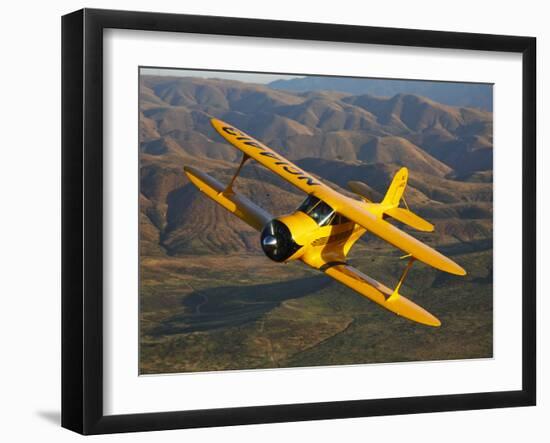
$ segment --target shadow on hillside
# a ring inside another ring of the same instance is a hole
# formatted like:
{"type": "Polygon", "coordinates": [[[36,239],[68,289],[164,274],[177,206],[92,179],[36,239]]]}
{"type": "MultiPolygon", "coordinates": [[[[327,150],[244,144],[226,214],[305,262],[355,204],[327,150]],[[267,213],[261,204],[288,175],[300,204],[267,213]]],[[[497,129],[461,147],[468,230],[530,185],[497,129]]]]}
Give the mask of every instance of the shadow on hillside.
{"type": "Polygon", "coordinates": [[[331,281],[327,276],[320,275],[313,277],[309,277],[276,283],[241,286],[226,286],[207,289],[193,292],[182,301],[185,312],[170,317],[152,331],[154,336],[213,330],[223,328],[238,326],[258,320],[261,316],[275,308],[286,300],[300,298],[325,288],[331,281]]]}
{"type": "Polygon", "coordinates": [[[483,239],[462,242],[454,244],[448,245],[442,245],[437,247],[438,251],[439,251],[445,255],[451,256],[485,251],[493,248],[493,238],[483,239]]]}

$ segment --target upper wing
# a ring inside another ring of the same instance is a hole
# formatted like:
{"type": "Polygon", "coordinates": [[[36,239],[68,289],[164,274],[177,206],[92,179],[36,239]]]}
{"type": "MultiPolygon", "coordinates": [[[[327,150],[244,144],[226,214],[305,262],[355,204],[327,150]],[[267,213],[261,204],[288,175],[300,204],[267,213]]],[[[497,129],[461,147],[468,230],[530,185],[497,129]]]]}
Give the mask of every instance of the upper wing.
{"type": "Polygon", "coordinates": [[[310,194],[315,191],[323,194],[332,192],[338,195],[339,194],[277,153],[257,140],[236,128],[220,120],[213,118],[211,123],[218,133],[234,146],[240,150],[246,155],[252,158],[270,170],[306,193],[310,194]]]}
{"type": "Polygon", "coordinates": [[[399,294],[393,294],[391,290],[382,284],[349,265],[341,264],[327,268],[324,272],[331,277],[392,312],[413,321],[430,326],[440,326],[441,322],[434,316],[427,311],[410,300],[399,294]]]}
{"type": "Polygon", "coordinates": [[[202,192],[254,228],[259,231],[274,218],[267,212],[242,195],[234,193],[223,193],[226,187],[214,178],[209,175],[194,168],[186,166],[184,171],[191,182],[202,192]]]}
{"type": "Polygon", "coordinates": [[[212,119],[211,122],[214,128],[231,144],[273,172],[305,192],[313,195],[324,201],[336,211],[396,247],[435,268],[457,275],[466,275],[465,270],[453,261],[401,230],[367,211],[364,202],[358,201],[343,195],[319,181],[266,146],[238,129],[220,120],[212,119]]]}

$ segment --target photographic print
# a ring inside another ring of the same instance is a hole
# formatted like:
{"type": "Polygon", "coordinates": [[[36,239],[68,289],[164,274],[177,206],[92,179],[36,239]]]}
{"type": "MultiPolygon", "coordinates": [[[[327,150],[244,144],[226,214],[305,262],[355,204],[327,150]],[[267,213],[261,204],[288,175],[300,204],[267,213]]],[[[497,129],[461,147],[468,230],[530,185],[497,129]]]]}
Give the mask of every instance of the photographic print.
{"type": "Polygon", "coordinates": [[[140,261],[139,374],[146,375],[176,373],[492,358],[493,352],[493,88],[491,84],[398,79],[337,77],[299,74],[210,71],[156,67],[139,68],[139,223],[140,261]]]}

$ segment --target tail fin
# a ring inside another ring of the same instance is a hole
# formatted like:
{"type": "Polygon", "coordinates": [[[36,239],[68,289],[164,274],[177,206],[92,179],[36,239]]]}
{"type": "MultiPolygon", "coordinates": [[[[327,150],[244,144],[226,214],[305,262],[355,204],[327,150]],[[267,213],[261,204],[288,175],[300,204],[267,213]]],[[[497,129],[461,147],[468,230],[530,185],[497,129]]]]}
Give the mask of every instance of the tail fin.
{"type": "Polygon", "coordinates": [[[402,197],[406,187],[408,178],[408,171],[406,167],[402,167],[395,175],[381,204],[385,206],[391,206],[395,207],[399,206],[402,197]]]}
{"type": "Polygon", "coordinates": [[[408,177],[408,172],[407,168],[403,167],[396,173],[384,198],[381,203],[383,209],[383,213],[395,219],[400,222],[412,227],[418,230],[427,232],[431,232],[435,229],[432,224],[415,214],[407,208],[399,208],[407,183],[408,177]]]}

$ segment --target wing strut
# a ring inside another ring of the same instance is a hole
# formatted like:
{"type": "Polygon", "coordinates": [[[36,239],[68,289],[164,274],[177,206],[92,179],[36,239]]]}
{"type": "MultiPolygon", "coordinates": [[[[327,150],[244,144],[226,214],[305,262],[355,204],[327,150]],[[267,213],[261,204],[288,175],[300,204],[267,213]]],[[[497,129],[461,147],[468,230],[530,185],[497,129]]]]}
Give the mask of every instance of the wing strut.
{"type": "Polygon", "coordinates": [[[404,270],[399,280],[397,285],[388,300],[389,302],[394,301],[400,297],[399,291],[407,275],[415,260],[415,257],[412,256],[411,255],[407,265],[404,270]]]}
{"type": "Polygon", "coordinates": [[[231,180],[222,193],[229,195],[233,195],[234,193],[232,187],[244,164],[250,157],[244,153],[240,164],[231,180]]]}

